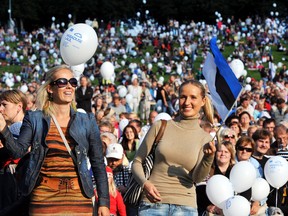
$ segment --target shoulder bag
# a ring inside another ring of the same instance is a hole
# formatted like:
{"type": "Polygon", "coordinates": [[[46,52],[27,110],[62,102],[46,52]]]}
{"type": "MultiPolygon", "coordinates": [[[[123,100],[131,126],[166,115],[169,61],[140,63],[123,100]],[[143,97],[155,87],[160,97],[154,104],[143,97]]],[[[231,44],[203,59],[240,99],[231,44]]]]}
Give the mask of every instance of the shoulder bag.
{"type": "MultiPolygon", "coordinates": [[[[127,186],[127,190],[123,198],[124,202],[132,206],[139,206],[140,200],[141,195],[143,190],[136,180],[132,174],[128,182],[127,186]]],[[[158,144],[164,133],[164,132],[167,122],[166,120],[161,120],[161,126],[159,131],[156,137],[155,138],[152,148],[150,152],[142,164],[146,180],[150,177],[154,162],[155,150],[158,144]]]]}

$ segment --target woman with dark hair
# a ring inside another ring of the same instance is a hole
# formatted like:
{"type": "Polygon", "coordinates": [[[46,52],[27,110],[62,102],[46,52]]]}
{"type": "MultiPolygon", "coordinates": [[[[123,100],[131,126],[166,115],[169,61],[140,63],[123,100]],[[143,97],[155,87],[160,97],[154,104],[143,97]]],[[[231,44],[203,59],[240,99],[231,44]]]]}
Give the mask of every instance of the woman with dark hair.
{"type": "Polygon", "coordinates": [[[234,131],[235,131],[236,134],[238,139],[239,138],[240,138],[242,134],[242,131],[241,124],[239,123],[231,121],[233,122],[229,123],[228,127],[234,131]]]}
{"type": "Polygon", "coordinates": [[[152,173],[148,180],[145,177],[142,164],[151,150],[154,140],[160,129],[161,125],[161,121],[157,121],[151,126],[137,152],[132,165],[132,172],[136,180],[144,188],[144,193],[139,208],[139,216],[151,216],[155,215],[160,216],[173,215],[198,216],[196,197],[195,183],[202,182],[209,173],[213,161],[216,148],[209,133],[204,131],[199,125],[200,111],[202,108],[208,121],[213,125],[213,108],[210,100],[206,93],[204,86],[199,82],[195,80],[188,80],[181,84],[179,91],[179,116],[174,119],[168,121],[164,133],[155,150],[154,163],[152,173]]]}
{"type": "Polygon", "coordinates": [[[124,152],[129,162],[133,160],[137,150],[138,150],[139,146],[139,140],[138,136],[137,131],[134,126],[128,125],[124,128],[121,142],[120,144],[123,146],[124,152]]]}
{"type": "Polygon", "coordinates": [[[241,126],[242,134],[240,135],[248,135],[248,133],[247,132],[250,125],[251,119],[251,114],[250,116],[249,112],[245,111],[243,111],[239,114],[239,118],[241,126]]]}
{"type": "Polygon", "coordinates": [[[47,72],[45,82],[40,88],[37,93],[36,105],[39,110],[26,113],[23,122],[18,140],[14,139],[11,133],[8,129],[4,116],[0,113],[0,126],[1,140],[4,146],[11,155],[15,158],[20,158],[26,154],[29,148],[31,149],[28,167],[22,180],[22,192],[24,196],[30,195],[29,210],[29,215],[92,215],[93,211],[92,198],[94,194],[92,179],[87,164],[89,159],[92,171],[96,181],[98,200],[98,215],[105,216],[109,216],[109,194],[106,171],[102,151],[102,147],[99,130],[94,115],[91,113],[87,114],[76,111],[74,99],[77,80],[73,76],[71,69],[67,65],[62,65],[54,68],[47,72]]]}

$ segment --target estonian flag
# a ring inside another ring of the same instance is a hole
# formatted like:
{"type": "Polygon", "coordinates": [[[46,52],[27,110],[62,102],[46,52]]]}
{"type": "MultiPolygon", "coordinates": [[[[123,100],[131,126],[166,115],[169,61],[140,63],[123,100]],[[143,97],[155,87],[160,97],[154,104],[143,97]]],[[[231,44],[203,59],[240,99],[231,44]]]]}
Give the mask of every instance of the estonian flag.
{"type": "Polygon", "coordinates": [[[207,82],[208,87],[211,95],[213,105],[214,105],[223,121],[227,118],[230,111],[242,90],[242,86],[238,80],[230,67],[221,53],[216,43],[216,38],[212,38],[210,42],[210,46],[213,56],[209,52],[206,58],[203,68],[203,74],[207,82]]]}

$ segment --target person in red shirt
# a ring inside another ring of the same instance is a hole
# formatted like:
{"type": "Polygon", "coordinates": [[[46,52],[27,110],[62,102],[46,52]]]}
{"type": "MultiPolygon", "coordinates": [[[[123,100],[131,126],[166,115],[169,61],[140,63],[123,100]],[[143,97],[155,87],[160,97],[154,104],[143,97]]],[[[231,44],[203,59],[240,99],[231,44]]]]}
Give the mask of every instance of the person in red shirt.
{"type": "Polygon", "coordinates": [[[117,190],[113,177],[113,172],[111,168],[107,166],[106,165],[106,169],[108,180],[109,189],[110,199],[110,215],[117,216],[126,216],[126,207],[123,200],[121,193],[117,190]]]}

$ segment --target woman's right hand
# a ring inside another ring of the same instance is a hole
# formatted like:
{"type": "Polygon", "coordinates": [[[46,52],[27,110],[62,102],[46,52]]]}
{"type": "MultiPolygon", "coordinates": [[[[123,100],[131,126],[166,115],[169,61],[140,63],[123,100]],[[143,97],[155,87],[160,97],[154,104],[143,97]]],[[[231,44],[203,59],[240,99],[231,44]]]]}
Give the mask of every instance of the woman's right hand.
{"type": "Polygon", "coordinates": [[[154,185],[148,180],[144,183],[144,188],[143,188],[146,195],[146,196],[151,203],[161,202],[160,201],[162,200],[161,197],[160,193],[158,191],[154,185]]]}

